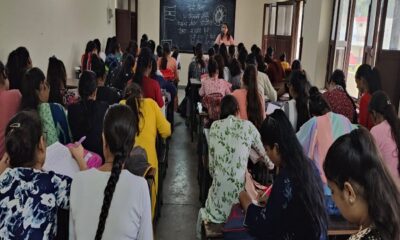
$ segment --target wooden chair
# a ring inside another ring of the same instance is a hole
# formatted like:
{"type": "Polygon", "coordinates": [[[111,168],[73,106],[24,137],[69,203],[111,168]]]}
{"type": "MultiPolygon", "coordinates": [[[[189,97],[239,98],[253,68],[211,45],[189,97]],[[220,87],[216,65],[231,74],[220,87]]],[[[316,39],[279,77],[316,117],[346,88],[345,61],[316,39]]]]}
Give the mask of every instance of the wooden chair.
{"type": "Polygon", "coordinates": [[[209,239],[213,239],[222,240],[223,238],[223,233],[222,231],[224,224],[219,224],[203,221],[202,224],[202,239],[209,240],[209,239]]]}
{"type": "Polygon", "coordinates": [[[334,217],[330,216],[328,220],[328,233],[329,239],[347,239],[347,237],[354,234],[358,232],[360,228],[358,225],[349,223],[348,221],[340,217],[334,217]]]}

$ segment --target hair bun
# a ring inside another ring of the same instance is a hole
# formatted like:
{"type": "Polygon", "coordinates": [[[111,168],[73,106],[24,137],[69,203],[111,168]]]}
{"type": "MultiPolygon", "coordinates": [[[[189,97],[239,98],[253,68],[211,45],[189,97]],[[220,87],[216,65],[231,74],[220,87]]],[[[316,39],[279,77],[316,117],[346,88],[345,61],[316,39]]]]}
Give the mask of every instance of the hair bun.
{"type": "Polygon", "coordinates": [[[309,93],[310,98],[317,98],[321,96],[321,94],[318,88],[314,86],[310,88],[309,93]]]}

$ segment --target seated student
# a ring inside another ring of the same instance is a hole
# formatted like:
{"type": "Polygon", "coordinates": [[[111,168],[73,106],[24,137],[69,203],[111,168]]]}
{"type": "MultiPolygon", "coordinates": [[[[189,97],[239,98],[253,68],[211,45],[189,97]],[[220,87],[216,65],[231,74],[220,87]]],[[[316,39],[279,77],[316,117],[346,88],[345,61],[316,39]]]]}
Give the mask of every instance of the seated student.
{"type": "Polygon", "coordinates": [[[114,75],[116,76],[111,79],[112,86],[121,91],[123,91],[127,85],[129,81],[131,81],[134,74],[133,69],[135,65],[135,59],[132,54],[127,54],[124,59],[122,63],[122,67],[116,68],[117,73],[114,75]]]}
{"type": "Polygon", "coordinates": [[[229,55],[227,46],[223,43],[220,46],[219,51],[219,55],[222,56],[222,57],[224,61],[224,66],[229,68],[231,61],[231,59],[229,55]]]}
{"type": "Polygon", "coordinates": [[[224,79],[224,80],[229,82],[231,77],[229,69],[226,65],[225,61],[222,55],[218,54],[213,57],[216,62],[217,62],[218,66],[218,72],[219,72],[218,76],[220,79],[224,79]]]}
{"type": "MultiPolygon", "coordinates": [[[[69,209],[70,204],[69,200],[71,181],[69,177],[42,170],[43,165],[46,157],[46,144],[44,139],[41,121],[38,115],[35,111],[21,111],[15,115],[7,125],[6,134],[6,148],[9,158],[9,168],[7,168],[1,173],[0,178],[1,193],[0,196],[0,239],[55,239],[57,231],[57,215],[58,209],[69,209]]],[[[71,148],[71,152],[81,169],[86,169],[86,163],[83,157],[83,148],[80,146],[75,148],[71,148]]]]}
{"type": "Polygon", "coordinates": [[[256,62],[258,71],[263,73],[266,74],[267,68],[267,66],[264,61],[263,58],[261,50],[258,46],[254,44],[251,50],[251,54],[254,55],[256,62]]]}
{"type": "Polygon", "coordinates": [[[236,98],[239,106],[239,114],[240,118],[244,120],[248,120],[253,123],[258,130],[260,128],[262,123],[265,118],[265,101],[263,96],[259,93],[257,85],[257,71],[255,65],[247,65],[243,75],[243,88],[236,90],[231,94],[236,98]]]}
{"type": "Polygon", "coordinates": [[[151,60],[152,67],[150,75],[150,78],[156,80],[159,84],[160,88],[165,90],[165,91],[169,93],[170,97],[169,102],[170,102],[174,103],[175,99],[177,96],[177,89],[173,83],[169,81],[166,81],[162,76],[157,73],[157,63],[155,58],[153,56],[151,60]]]}
{"type": "Polygon", "coordinates": [[[386,164],[387,169],[388,169],[396,182],[400,182],[400,157],[399,153],[400,141],[400,121],[397,116],[394,107],[391,103],[389,98],[385,92],[381,91],[376,91],[372,96],[371,100],[369,104],[369,111],[371,114],[375,126],[371,128],[371,133],[375,141],[377,147],[381,154],[383,160],[386,164]]]}
{"type": "Polygon", "coordinates": [[[66,84],[67,76],[65,67],[62,61],[53,56],[49,58],[47,73],[47,82],[50,84],[49,102],[56,103],[60,104],[64,106],[67,106],[74,103],[78,101],[78,98],[74,92],[67,89],[66,84]]]}
{"type": "Polygon", "coordinates": [[[209,59],[214,57],[216,53],[215,54],[215,50],[212,46],[212,48],[209,48],[207,54],[208,52],[208,55],[209,59]]]}
{"type": "Polygon", "coordinates": [[[257,69],[257,79],[258,89],[261,95],[263,95],[265,99],[267,99],[271,101],[276,101],[277,99],[277,93],[273,86],[272,85],[268,75],[263,72],[258,70],[258,63],[255,54],[251,53],[252,54],[247,55],[246,61],[246,65],[251,64],[251,65],[255,65],[257,69]]]}
{"type": "Polygon", "coordinates": [[[96,153],[103,157],[102,139],[103,121],[104,117],[109,105],[105,102],[97,100],[96,95],[97,90],[96,75],[90,71],[84,71],[81,75],[78,88],[79,94],[81,99],[78,103],[70,105],[68,108],[68,120],[74,141],[78,141],[84,136],[87,138],[82,143],[83,147],[88,150],[96,153]]]}
{"type": "MultiPolygon", "coordinates": [[[[171,57],[175,59],[177,63],[177,70],[179,71],[181,69],[181,65],[180,54],[179,54],[180,52],[178,47],[176,46],[172,46],[171,51],[172,49],[172,52],[171,57]]],[[[151,39],[150,41],[152,41],[151,39]]]]}
{"type": "Polygon", "coordinates": [[[322,167],[327,151],[334,141],[339,137],[352,131],[355,127],[345,116],[338,114],[332,112],[328,104],[316,87],[312,87],[310,90],[310,96],[309,107],[310,115],[314,116],[302,126],[297,133],[297,137],[303,148],[306,155],[315,162],[316,167],[317,166],[324,184],[327,203],[328,212],[333,215],[337,215],[338,213],[336,208],[331,201],[331,193],[327,187],[326,182],[327,184],[326,178],[323,173],[322,167]]]}
{"type": "Polygon", "coordinates": [[[188,76],[188,81],[189,79],[188,85],[190,85],[190,79],[195,78],[193,79],[201,80],[201,76],[204,74],[207,74],[207,65],[205,59],[203,55],[202,44],[200,43],[198,43],[195,48],[194,51],[195,56],[192,61],[189,65],[188,76]]]}
{"type": "Polygon", "coordinates": [[[0,160],[5,152],[5,133],[6,127],[10,119],[16,114],[20,107],[21,98],[21,94],[18,90],[14,89],[15,90],[9,90],[9,81],[5,72],[5,67],[0,60],[0,160]]]}
{"type": "Polygon", "coordinates": [[[284,71],[281,64],[275,60],[273,58],[274,50],[272,47],[268,47],[267,50],[264,61],[268,64],[267,70],[267,74],[270,80],[273,85],[283,81],[285,76],[284,71]]]}
{"type": "Polygon", "coordinates": [[[303,124],[308,121],[310,117],[308,107],[309,92],[310,84],[304,72],[300,71],[293,71],[289,77],[288,87],[289,93],[292,99],[285,103],[283,109],[292,125],[293,129],[297,132],[303,124]]]}
{"type": "Polygon", "coordinates": [[[25,77],[22,83],[22,91],[21,108],[26,110],[31,109],[35,110],[38,112],[41,119],[47,147],[58,141],[62,144],[69,144],[72,140],[65,110],[59,103],[48,103],[50,87],[47,81],[46,81],[44,73],[38,68],[32,68],[26,72],[25,77]]]}
{"type": "Polygon", "coordinates": [[[361,95],[359,102],[359,124],[365,127],[369,130],[373,127],[373,123],[370,115],[369,114],[368,107],[372,94],[376,91],[381,90],[381,85],[379,73],[377,69],[375,68],[372,69],[370,65],[366,64],[362,64],[357,70],[355,76],[357,87],[361,95]]]}
{"type": "Polygon", "coordinates": [[[32,68],[32,61],[30,57],[30,55],[28,51],[25,47],[19,47],[13,51],[9,54],[6,66],[6,73],[8,77],[10,86],[9,88],[12,89],[16,89],[21,91],[22,82],[24,78],[25,73],[28,69],[32,68]]]}
{"type": "Polygon", "coordinates": [[[96,39],[93,40],[93,41],[96,46],[96,47],[98,54],[97,54],[103,61],[104,63],[106,59],[106,55],[105,53],[101,51],[101,45],[100,40],[96,38],[96,39]]]}
{"type": "Polygon", "coordinates": [[[86,46],[85,53],[82,55],[81,60],[81,70],[83,71],[87,70],[91,70],[91,58],[93,54],[96,55],[98,51],[96,44],[92,41],[89,41],[86,46]]]}
{"type": "Polygon", "coordinates": [[[237,59],[233,58],[231,63],[230,65],[230,69],[231,77],[229,82],[232,84],[232,90],[240,89],[241,85],[241,81],[243,74],[243,72],[240,63],[237,59]]]}
{"type": "Polygon", "coordinates": [[[218,66],[217,62],[213,59],[210,59],[208,65],[208,71],[209,77],[201,80],[201,87],[199,90],[199,94],[200,96],[204,96],[216,93],[220,93],[223,97],[224,96],[231,93],[231,84],[223,79],[219,78],[218,74],[219,74],[218,66]]]}
{"type": "Polygon", "coordinates": [[[149,48],[145,47],[146,48],[142,48],[138,57],[136,71],[133,77],[133,81],[131,82],[138,84],[142,89],[143,97],[152,99],[157,102],[158,105],[161,109],[164,105],[164,101],[162,98],[160,86],[157,81],[149,77],[151,73],[152,67],[151,63],[153,56],[149,48]]]}
{"type": "Polygon", "coordinates": [[[328,91],[323,94],[324,97],[327,101],[331,108],[332,112],[344,115],[353,123],[357,123],[357,117],[356,106],[353,100],[346,90],[346,84],[345,75],[342,70],[335,70],[332,74],[327,83],[327,87],[328,91]]]}
{"type": "Polygon", "coordinates": [[[121,96],[115,88],[105,86],[106,74],[105,65],[103,61],[97,56],[94,55],[92,58],[92,70],[95,74],[97,79],[97,87],[96,100],[101,101],[107,102],[110,105],[117,103],[121,100],[121,96]]]}
{"type": "Polygon", "coordinates": [[[258,201],[261,206],[252,203],[251,199],[248,193],[244,191],[240,193],[240,202],[246,213],[244,224],[247,226],[251,234],[259,239],[269,239],[318,240],[327,238],[327,216],[324,206],[323,189],[321,179],[313,163],[304,153],[300,144],[297,139],[291,124],[282,110],[275,110],[263,123],[261,129],[261,136],[263,144],[269,157],[274,164],[279,167],[279,173],[275,178],[270,195],[267,200],[264,193],[260,193],[258,201]]]}
{"type": "Polygon", "coordinates": [[[98,169],[92,169],[78,173],[74,178],[71,188],[70,207],[70,239],[133,239],[148,240],[153,239],[153,231],[151,219],[150,197],[147,183],[144,178],[133,175],[128,170],[122,169],[135,142],[135,138],[138,123],[132,110],[126,106],[118,105],[113,105],[107,112],[104,119],[103,136],[104,141],[103,145],[104,153],[106,160],[103,166],[98,169]]]}
{"type": "Polygon", "coordinates": [[[171,126],[154,100],[147,98],[143,98],[141,88],[137,84],[133,83],[127,87],[125,97],[126,100],[120,101],[127,104],[133,110],[135,118],[135,122],[138,122],[139,126],[138,130],[136,134],[135,146],[139,146],[145,149],[147,154],[149,163],[156,169],[155,185],[152,189],[152,205],[152,216],[154,217],[157,196],[158,184],[158,162],[156,148],[156,139],[158,134],[162,138],[168,138],[171,134],[171,126]]]}
{"type": "Polygon", "coordinates": [[[243,72],[246,66],[246,62],[248,54],[248,53],[245,47],[243,46],[244,47],[239,50],[238,48],[238,61],[240,62],[243,72]]]}
{"type": "Polygon", "coordinates": [[[303,68],[302,68],[300,60],[294,60],[291,65],[291,70],[294,71],[303,71],[303,68]]]}
{"type": "Polygon", "coordinates": [[[280,62],[284,71],[285,72],[289,70],[291,70],[291,66],[290,66],[289,62],[286,61],[286,53],[282,53],[280,56],[280,62]]]}
{"type": "MultiPolygon", "coordinates": [[[[224,223],[227,219],[233,204],[238,203],[238,198],[240,191],[244,190],[245,180],[245,173],[250,155],[250,151],[253,149],[261,156],[265,156],[265,151],[262,145],[259,132],[251,122],[239,119],[239,107],[235,97],[228,95],[223,98],[221,105],[221,120],[214,121],[210,128],[209,138],[209,163],[208,167],[212,178],[213,179],[204,208],[200,209],[198,218],[197,229],[198,236],[200,235],[201,229],[201,222],[205,220],[214,223],[224,223]]],[[[268,167],[273,169],[273,164],[268,160],[265,161],[268,167]]]]}
{"type": "Polygon", "coordinates": [[[324,171],[333,194],[333,198],[343,216],[350,222],[357,224],[361,227],[359,232],[350,237],[349,239],[358,239],[362,240],[379,239],[399,239],[400,233],[400,193],[389,173],[382,161],[372,137],[366,129],[360,128],[337,139],[330,148],[327,154],[324,164],[324,171]]]}
{"type": "Polygon", "coordinates": [[[121,59],[119,49],[119,45],[117,41],[116,37],[112,37],[110,40],[109,44],[109,48],[107,52],[106,50],[106,59],[105,63],[109,70],[109,74],[113,72],[113,70],[119,66],[120,66],[121,59]]]}
{"type": "Polygon", "coordinates": [[[236,57],[236,49],[234,45],[230,45],[228,48],[228,52],[231,59],[235,59],[236,57]]]}
{"type": "Polygon", "coordinates": [[[176,59],[171,56],[171,51],[170,46],[168,43],[164,43],[163,46],[163,53],[162,57],[158,58],[157,62],[158,68],[162,72],[165,79],[168,80],[173,80],[175,85],[177,86],[179,81],[179,76],[177,63],[176,59]]]}

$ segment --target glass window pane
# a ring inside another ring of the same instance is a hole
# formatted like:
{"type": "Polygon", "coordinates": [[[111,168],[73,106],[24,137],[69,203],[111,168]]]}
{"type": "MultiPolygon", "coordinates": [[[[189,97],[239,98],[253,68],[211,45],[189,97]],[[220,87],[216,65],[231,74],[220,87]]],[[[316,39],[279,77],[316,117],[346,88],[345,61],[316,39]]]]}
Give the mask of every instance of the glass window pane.
{"type": "Polygon", "coordinates": [[[269,6],[266,6],[265,9],[265,15],[264,30],[264,35],[268,35],[268,30],[270,19],[270,10],[269,6]]]}
{"type": "Polygon", "coordinates": [[[400,9],[400,0],[388,0],[387,12],[385,25],[383,43],[383,47],[381,47],[385,50],[400,50],[400,13],[399,15],[400,9]]]}
{"type": "Polygon", "coordinates": [[[371,10],[369,20],[369,26],[367,40],[367,46],[372,46],[373,44],[373,40],[375,25],[376,18],[377,4],[378,0],[372,0],[371,5],[371,10]]]}
{"type": "Polygon", "coordinates": [[[270,29],[270,35],[275,35],[276,19],[276,10],[277,10],[276,6],[273,6],[272,9],[271,14],[270,29]]]}
{"type": "Polygon", "coordinates": [[[286,14],[285,19],[286,19],[285,26],[285,31],[284,35],[290,36],[292,31],[292,27],[293,11],[293,5],[288,5],[290,6],[287,6],[286,14]]]}
{"type": "Polygon", "coordinates": [[[278,15],[277,30],[276,35],[280,35],[289,36],[291,35],[292,24],[293,12],[293,6],[291,5],[282,5],[278,6],[278,15]]]}
{"type": "Polygon", "coordinates": [[[331,40],[334,40],[335,38],[336,26],[337,20],[338,10],[338,6],[339,0],[336,0],[335,3],[335,7],[333,21],[331,36],[331,40]]]}
{"type": "Polygon", "coordinates": [[[348,20],[349,10],[350,0],[342,0],[340,4],[338,24],[338,29],[337,40],[341,41],[345,41],[346,40],[347,30],[348,20]]]}

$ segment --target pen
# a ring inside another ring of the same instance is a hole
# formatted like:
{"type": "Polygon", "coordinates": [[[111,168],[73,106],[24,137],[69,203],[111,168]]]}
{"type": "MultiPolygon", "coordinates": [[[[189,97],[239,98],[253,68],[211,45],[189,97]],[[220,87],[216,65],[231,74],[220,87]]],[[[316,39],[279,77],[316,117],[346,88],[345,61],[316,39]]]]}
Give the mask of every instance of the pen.
{"type": "Polygon", "coordinates": [[[78,146],[82,144],[82,143],[86,138],[86,136],[82,136],[84,137],[81,137],[79,141],[74,144],[77,146],[78,146]]]}

